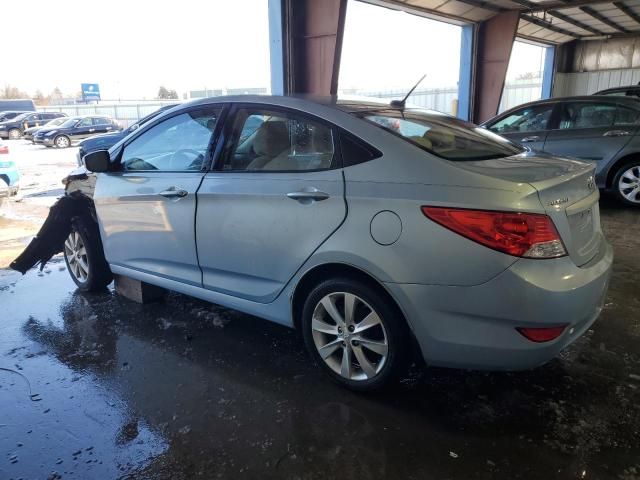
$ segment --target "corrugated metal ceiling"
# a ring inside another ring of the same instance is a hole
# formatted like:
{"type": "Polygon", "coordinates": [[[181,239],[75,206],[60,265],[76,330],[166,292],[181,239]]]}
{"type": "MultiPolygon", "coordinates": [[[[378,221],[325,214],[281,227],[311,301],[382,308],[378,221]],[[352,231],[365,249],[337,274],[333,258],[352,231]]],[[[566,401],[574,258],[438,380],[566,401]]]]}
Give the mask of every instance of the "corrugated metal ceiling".
{"type": "Polygon", "coordinates": [[[591,0],[364,0],[375,3],[401,7],[431,16],[441,16],[464,22],[479,22],[488,19],[504,10],[517,10],[521,12],[517,36],[540,42],[558,44],[576,39],[612,37],[640,34],[640,0],[617,0],[613,1],[591,0]]]}

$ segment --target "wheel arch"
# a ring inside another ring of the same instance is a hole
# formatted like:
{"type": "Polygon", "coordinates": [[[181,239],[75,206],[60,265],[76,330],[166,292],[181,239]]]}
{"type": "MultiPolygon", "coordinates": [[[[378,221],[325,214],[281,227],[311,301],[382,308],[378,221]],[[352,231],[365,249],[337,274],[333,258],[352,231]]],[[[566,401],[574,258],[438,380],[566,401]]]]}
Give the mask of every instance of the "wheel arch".
{"type": "Polygon", "coordinates": [[[634,152],[621,157],[614,162],[609,168],[607,174],[605,186],[607,189],[611,189],[613,186],[613,181],[619,169],[624,165],[632,163],[636,161],[640,162],[640,152],[634,152]]]}
{"type": "Polygon", "coordinates": [[[382,282],[369,273],[362,269],[351,264],[334,262],[316,265],[303,274],[295,286],[291,299],[291,311],[293,326],[297,331],[301,331],[302,312],[304,305],[304,301],[310,291],[324,279],[338,277],[347,278],[360,281],[370,286],[378,292],[390,302],[398,311],[409,330],[412,344],[412,349],[416,359],[421,359],[420,349],[412,328],[406,314],[400,304],[382,282]]]}

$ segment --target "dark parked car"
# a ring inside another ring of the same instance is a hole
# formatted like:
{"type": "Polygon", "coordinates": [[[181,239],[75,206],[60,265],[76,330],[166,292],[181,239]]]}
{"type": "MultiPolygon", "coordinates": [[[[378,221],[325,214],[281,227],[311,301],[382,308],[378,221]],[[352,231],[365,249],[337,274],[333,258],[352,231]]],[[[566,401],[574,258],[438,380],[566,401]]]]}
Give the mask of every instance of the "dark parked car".
{"type": "Polygon", "coordinates": [[[631,86],[627,86],[611,88],[600,91],[595,93],[594,95],[602,95],[623,96],[639,98],[640,96],[640,85],[633,85],[631,86]]]}
{"type": "Polygon", "coordinates": [[[596,162],[596,185],[602,189],[611,189],[621,201],[629,205],[640,206],[640,100],[623,96],[591,96],[558,98],[532,102],[511,109],[485,122],[483,126],[500,135],[530,148],[556,155],[573,157],[596,162]]]}
{"type": "Polygon", "coordinates": [[[95,135],[84,140],[79,144],[79,149],[77,158],[79,166],[83,164],[82,159],[86,154],[97,150],[108,149],[117,143],[122,139],[161,113],[177,105],[172,104],[160,107],[159,109],[141,119],[127,128],[121,131],[113,131],[108,133],[95,135]]]}
{"type": "Polygon", "coordinates": [[[67,121],[69,117],[65,116],[56,118],[50,121],[45,124],[29,128],[23,131],[23,138],[31,141],[35,144],[34,137],[35,135],[40,129],[58,126],[67,121]]]}
{"type": "Polygon", "coordinates": [[[9,110],[5,111],[0,111],[0,122],[2,122],[10,120],[14,118],[19,115],[21,115],[28,112],[23,111],[9,110]]]}
{"type": "Polygon", "coordinates": [[[86,138],[101,133],[107,133],[113,131],[119,131],[121,128],[114,120],[105,116],[92,115],[84,116],[72,117],[62,124],[58,126],[42,128],[34,137],[35,143],[43,144],[46,146],[54,146],[58,148],[65,148],[86,138]]]}
{"type": "Polygon", "coordinates": [[[43,126],[51,120],[62,117],[66,117],[66,114],[59,112],[28,112],[17,116],[10,120],[0,123],[0,138],[18,139],[22,137],[25,130],[32,127],[38,127],[43,126]]]}

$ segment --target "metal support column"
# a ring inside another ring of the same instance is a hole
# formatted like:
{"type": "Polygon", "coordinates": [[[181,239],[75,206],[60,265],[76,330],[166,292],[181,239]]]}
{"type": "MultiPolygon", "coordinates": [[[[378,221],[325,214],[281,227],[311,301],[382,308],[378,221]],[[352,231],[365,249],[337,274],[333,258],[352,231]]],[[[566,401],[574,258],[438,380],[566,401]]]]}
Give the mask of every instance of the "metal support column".
{"type": "Polygon", "coordinates": [[[275,95],[283,95],[285,92],[285,85],[284,52],[283,43],[284,39],[283,24],[283,0],[268,0],[269,33],[270,51],[271,93],[275,95]]]}
{"type": "Polygon", "coordinates": [[[472,120],[476,123],[480,123],[496,115],[498,111],[512,48],[515,37],[519,19],[519,11],[505,11],[481,23],[478,29],[475,59],[475,79],[473,91],[472,120]]]}
{"type": "Polygon", "coordinates": [[[474,25],[464,25],[461,30],[460,65],[459,70],[458,93],[458,101],[457,116],[464,120],[469,120],[471,115],[471,88],[473,76],[473,69],[474,25]]]}
{"type": "Polygon", "coordinates": [[[543,74],[543,78],[541,96],[542,99],[550,98],[552,96],[553,82],[554,77],[555,55],[555,46],[550,46],[545,48],[545,54],[543,74]]]}

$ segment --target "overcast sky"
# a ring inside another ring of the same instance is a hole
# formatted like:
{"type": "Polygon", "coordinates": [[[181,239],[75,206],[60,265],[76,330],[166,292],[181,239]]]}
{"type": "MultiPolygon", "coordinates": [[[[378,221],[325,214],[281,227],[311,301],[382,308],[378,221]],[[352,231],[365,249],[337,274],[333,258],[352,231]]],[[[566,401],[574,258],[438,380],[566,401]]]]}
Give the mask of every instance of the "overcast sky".
{"type": "MultiPolygon", "coordinates": [[[[82,0],[30,0],[28,21],[2,22],[2,37],[14,39],[19,48],[5,49],[0,58],[0,85],[11,84],[33,95],[37,88],[48,94],[57,85],[64,93],[73,94],[80,90],[80,83],[100,83],[103,99],[125,99],[154,98],[160,85],[180,92],[206,88],[269,87],[269,61],[267,0],[246,0],[222,1],[182,0],[174,2],[110,0],[100,5],[82,0]]],[[[435,87],[456,86],[458,79],[460,39],[460,27],[350,0],[348,7],[339,87],[368,89],[409,88],[424,72],[428,76],[422,85],[435,87]]],[[[512,78],[524,71],[537,70],[541,53],[537,51],[515,56],[509,73],[512,78]]],[[[8,20],[12,6],[1,13],[8,20]]],[[[27,15],[21,5],[18,15],[27,15]]]]}

